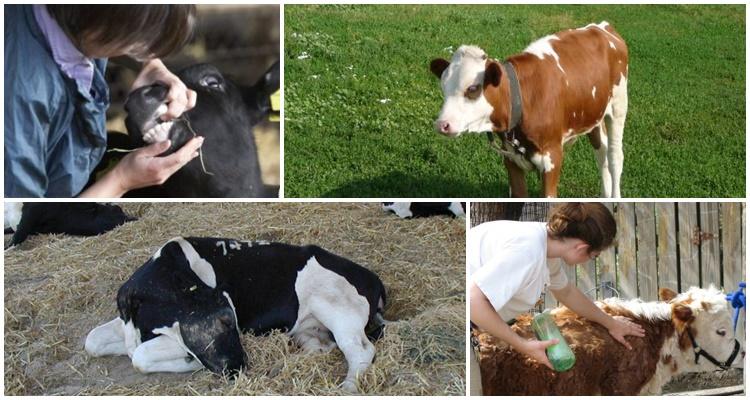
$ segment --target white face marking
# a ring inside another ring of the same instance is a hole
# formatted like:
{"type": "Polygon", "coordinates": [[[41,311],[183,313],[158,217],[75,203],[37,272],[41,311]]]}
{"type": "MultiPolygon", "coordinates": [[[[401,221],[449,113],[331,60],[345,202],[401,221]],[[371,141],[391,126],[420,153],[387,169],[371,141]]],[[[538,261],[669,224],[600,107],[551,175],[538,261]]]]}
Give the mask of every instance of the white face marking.
{"type": "Polygon", "coordinates": [[[235,307],[231,298],[227,292],[223,291],[222,293],[228,301],[233,312],[236,326],[238,334],[242,335],[241,334],[239,326],[239,322],[237,316],[235,307]]]}
{"type": "Polygon", "coordinates": [[[531,162],[537,167],[537,169],[546,173],[552,171],[555,167],[551,160],[550,153],[548,152],[543,155],[539,153],[534,154],[531,158],[531,162]]]}
{"type": "Polygon", "coordinates": [[[410,208],[411,202],[394,202],[393,204],[387,205],[383,205],[382,207],[384,211],[391,211],[395,213],[398,217],[403,218],[408,218],[413,216],[412,212],[411,212],[410,208]]]}
{"type": "Polygon", "coordinates": [[[553,48],[552,43],[553,40],[561,40],[555,35],[550,35],[537,40],[530,44],[524,51],[524,52],[532,54],[536,56],[541,59],[544,59],[545,56],[550,56],[554,58],[557,66],[564,75],[566,73],[560,63],[560,59],[559,56],[553,48]]]}
{"type": "Polygon", "coordinates": [[[198,255],[197,251],[185,240],[182,238],[177,238],[173,240],[179,244],[191,268],[203,283],[212,288],[216,288],[216,276],[214,271],[212,265],[198,255]]]}
{"type": "Polygon", "coordinates": [[[441,77],[441,84],[444,100],[440,113],[436,122],[436,128],[440,131],[440,123],[446,123],[450,125],[446,135],[456,136],[464,132],[471,132],[478,133],[492,131],[492,123],[490,119],[493,109],[482,94],[476,99],[470,99],[465,96],[465,92],[471,85],[483,85],[486,60],[486,53],[478,47],[462,45],[452,56],[450,64],[441,77]]]}
{"type": "Polygon", "coordinates": [[[158,259],[161,255],[161,253],[163,246],[162,246],[153,254],[152,259],[154,260],[158,259]]]}

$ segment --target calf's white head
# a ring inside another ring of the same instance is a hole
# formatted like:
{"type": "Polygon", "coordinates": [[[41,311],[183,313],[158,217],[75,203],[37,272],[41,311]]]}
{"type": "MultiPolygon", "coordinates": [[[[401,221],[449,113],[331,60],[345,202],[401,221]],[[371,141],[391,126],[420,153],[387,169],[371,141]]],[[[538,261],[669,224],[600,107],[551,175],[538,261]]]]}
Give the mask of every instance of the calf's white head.
{"type": "MultiPolygon", "coordinates": [[[[493,107],[485,97],[484,90],[487,84],[497,86],[498,82],[486,82],[485,73],[488,64],[487,54],[477,46],[462,45],[453,54],[450,62],[441,58],[433,59],[430,65],[430,69],[441,81],[444,100],[439,116],[435,123],[435,127],[438,132],[450,137],[455,137],[464,132],[487,132],[492,130],[492,123],[490,117],[493,111],[493,107]]],[[[499,76],[493,73],[492,80],[499,80],[499,76]]],[[[493,72],[497,70],[494,63],[489,63],[493,68],[493,72]]]]}
{"type": "Polygon", "coordinates": [[[688,366],[693,371],[710,371],[719,368],[725,369],[734,364],[742,363],[744,358],[744,348],[736,341],[729,304],[725,295],[712,285],[707,289],[692,287],[686,292],[679,295],[668,289],[660,289],[660,297],[671,304],[673,324],[679,335],[679,345],[682,352],[690,354],[688,366]]]}

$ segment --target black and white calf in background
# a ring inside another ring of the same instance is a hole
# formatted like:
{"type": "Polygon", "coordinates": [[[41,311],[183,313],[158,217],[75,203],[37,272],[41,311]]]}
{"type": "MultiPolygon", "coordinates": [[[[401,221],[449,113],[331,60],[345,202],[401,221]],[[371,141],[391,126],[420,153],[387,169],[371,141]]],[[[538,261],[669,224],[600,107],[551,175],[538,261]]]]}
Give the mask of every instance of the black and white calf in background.
{"type": "Polygon", "coordinates": [[[15,232],[20,221],[22,214],[22,209],[23,203],[19,202],[4,202],[4,233],[9,234],[15,232]]]}
{"type": "Polygon", "coordinates": [[[360,265],[315,246],[297,246],[261,241],[255,242],[216,238],[187,238],[177,237],[166,243],[121,287],[117,295],[119,317],[90,331],[85,343],[85,350],[93,356],[129,355],[136,370],[143,372],[187,372],[205,367],[213,372],[235,374],[241,369],[250,369],[240,341],[240,332],[266,333],[274,329],[285,330],[305,351],[314,352],[340,348],[348,362],[348,372],[342,387],[349,391],[356,391],[356,377],[371,365],[376,349],[371,342],[382,335],[383,325],[382,315],[386,299],[384,286],[378,276],[360,265]]]}
{"type": "Polygon", "coordinates": [[[383,202],[383,210],[392,212],[401,218],[429,217],[439,215],[446,215],[456,217],[465,217],[465,203],[461,202],[429,203],[431,202],[383,202]]]}
{"type": "MultiPolygon", "coordinates": [[[[237,86],[222,75],[215,66],[208,64],[198,64],[186,68],[177,73],[186,86],[197,92],[197,105],[175,120],[167,122],[161,121],[161,116],[167,111],[166,98],[168,88],[159,84],[139,88],[129,95],[125,108],[128,113],[126,120],[129,139],[116,135],[110,135],[109,147],[132,149],[156,142],[171,140],[171,146],[163,155],[171,154],[195,136],[203,136],[205,140],[201,149],[201,156],[192,160],[161,185],[135,190],[128,193],[129,197],[278,197],[278,187],[265,186],[262,181],[253,128],[272,112],[270,95],[280,88],[280,69],[277,61],[252,87],[237,86]]],[[[106,158],[100,165],[105,166],[110,162],[106,158]]]]}
{"type": "Polygon", "coordinates": [[[14,203],[9,207],[10,203],[6,203],[6,226],[9,225],[8,219],[16,222],[10,246],[22,243],[28,236],[38,234],[65,234],[77,236],[96,236],[109,231],[127,222],[136,220],[136,218],[129,216],[117,205],[98,203],[60,203],[31,202],[27,203],[14,203]]]}

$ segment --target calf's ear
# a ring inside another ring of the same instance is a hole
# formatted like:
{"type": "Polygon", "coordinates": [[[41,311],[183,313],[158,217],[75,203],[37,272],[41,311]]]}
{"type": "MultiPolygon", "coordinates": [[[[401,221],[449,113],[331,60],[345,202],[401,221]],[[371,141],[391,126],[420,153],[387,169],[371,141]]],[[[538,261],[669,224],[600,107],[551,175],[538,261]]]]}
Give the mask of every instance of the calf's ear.
{"type": "Polygon", "coordinates": [[[494,62],[489,62],[486,66],[484,80],[485,85],[497,86],[500,84],[500,80],[502,75],[502,71],[498,63],[494,62]]]}
{"type": "Polygon", "coordinates": [[[256,84],[255,86],[267,95],[272,94],[280,88],[280,63],[281,62],[277,61],[270,66],[256,84]]]}
{"type": "Polygon", "coordinates": [[[687,305],[683,303],[676,303],[672,305],[672,320],[674,325],[678,332],[683,332],[685,328],[688,324],[694,320],[694,315],[691,308],[687,305]]]}
{"type": "Polygon", "coordinates": [[[444,71],[450,64],[447,60],[440,58],[436,58],[431,61],[430,65],[430,69],[434,75],[436,75],[439,79],[441,78],[444,71]]]}
{"type": "Polygon", "coordinates": [[[676,292],[668,288],[660,288],[659,291],[659,299],[666,302],[670,301],[677,296],[676,292]]]}

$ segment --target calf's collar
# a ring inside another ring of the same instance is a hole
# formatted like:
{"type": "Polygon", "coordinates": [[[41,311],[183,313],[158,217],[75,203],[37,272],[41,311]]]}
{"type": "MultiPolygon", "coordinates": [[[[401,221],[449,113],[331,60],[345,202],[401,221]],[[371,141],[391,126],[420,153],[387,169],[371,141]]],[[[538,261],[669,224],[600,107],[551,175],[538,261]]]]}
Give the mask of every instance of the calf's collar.
{"type": "Polygon", "coordinates": [[[695,364],[698,364],[700,356],[702,356],[715,365],[723,370],[728,370],[738,354],[740,348],[740,344],[735,338],[735,345],[732,353],[729,357],[725,362],[719,362],[712,356],[698,345],[689,327],[688,326],[687,332],[692,344],[695,356],[695,364]]]}
{"type": "Polygon", "coordinates": [[[499,132],[486,132],[491,145],[494,144],[494,134],[498,134],[503,140],[507,140],[510,138],[511,134],[518,126],[522,117],[522,96],[520,88],[520,84],[517,76],[515,68],[511,62],[507,61],[501,63],[509,82],[509,97],[510,101],[509,105],[510,109],[508,123],[505,131],[499,132]]]}

